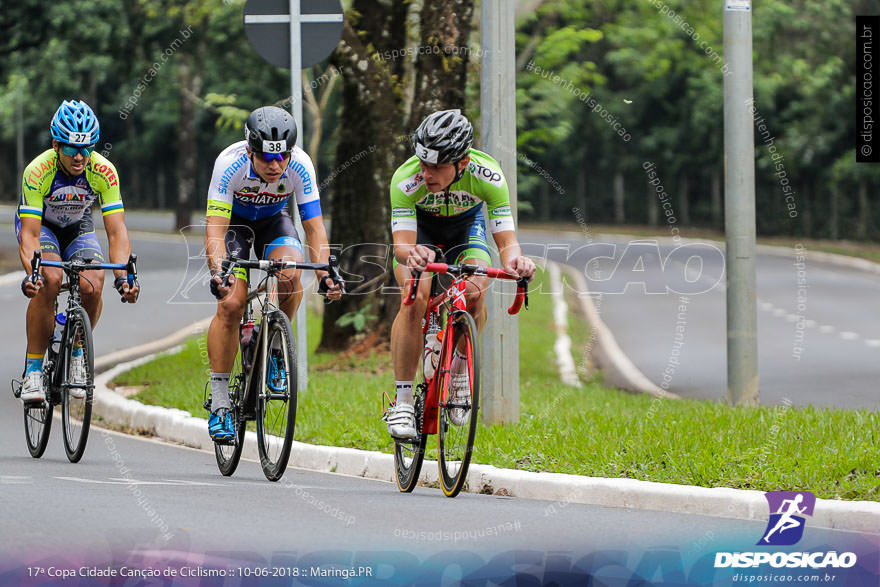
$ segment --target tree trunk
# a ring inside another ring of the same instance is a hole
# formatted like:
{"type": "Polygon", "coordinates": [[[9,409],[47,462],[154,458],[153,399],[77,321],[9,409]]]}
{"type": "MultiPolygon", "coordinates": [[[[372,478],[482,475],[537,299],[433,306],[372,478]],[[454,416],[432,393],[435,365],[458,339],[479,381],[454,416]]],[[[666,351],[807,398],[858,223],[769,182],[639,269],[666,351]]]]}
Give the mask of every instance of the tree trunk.
{"type": "Polygon", "coordinates": [[[191,225],[192,205],[195,189],[196,145],[195,134],[195,104],[186,91],[192,92],[193,78],[191,63],[191,56],[185,52],[181,52],[179,70],[180,98],[180,121],[178,127],[178,192],[176,216],[176,230],[180,230],[191,225]]]}
{"type": "Polygon", "coordinates": [[[802,233],[804,237],[809,238],[812,236],[813,219],[812,208],[812,194],[811,185],[808,181],[803,187],[801,201],[801,217],[802,233]]]}
{"type": "Polygon", "coordinates": [[[464,109],[469,55],[468,42],[473,14],[474,0],[433,0],[424,2],[420,16],[421,22],[420,49],[416,64],[415,91],[410,121],[413,128],[426,116],[437,110],[456,108],[464,109]]]}
{"type": "Polygon", "coordinates": [[[540,204],[539,217],[542,222],[549,222],[550,220],[551,203],[550,186],[547,181],[541,181],[539,190],[540,196],[540,204]]]}
{"type": "Polygon", "coordinates": [[[857,238],[860,240],[866,240],[868,236],[868,232],[870,219],[870,209],[868,197],[867,182],[863,179],[859,181],[858,196],[858,215],[857,238]]]}
{"type": "Polygon", "coordinates": [[[712,172],[711,179],[711,206],[712,228],[723,230],[723,208],[721,184],[721,175],[717,170],[712,172]]]}
{"type": "Polygon", "coordinates": [[[659,212],[660,208],[655,188],[649,183],[647,183],[647,195],[648,221],[650,226],[658,226],[659,222],[659,212]]]}
{"type": "Polygon", "coordinates": [[[408,149],[403,122],[403,94],[399,85],[404,66],[404,59],[385,59],[386,51],[399,51],[407,45],[406,20],[408,5],[391,0],[356,0],[345,22],[342,41],[330,59],[343,76],[342,99],[336,160],[336,168],[348,164],[348,168],[335,178],[330,242],[341,245],[340,263],[351,294],[325,307],[320,349],[346,349],[356,333],[352,326],[340,327],[335,324],[342,315],[359,311],[370,303],[369,313],[379,319],[369,327],[376,337],[387,337],[391,322],[399,306],[399,296],[392,291],[383,293],[383,288],[392,288],[395,284],[391,266],[390,204],[388,186],[396,166],[405,159],[408,149]]]}
{"type": "Polygon", "coordinates": [[[689,179],[687,175],[683,173],[680,177],[680,197],[679,201],[680,205],[680,218],[679,218],[681,225],[688,226],[690,225],[690,220],[689,199],[688,195],[689,189],[689,179]]]}
{"type": "Polygon", "coordinates": [[[618,224],[623,224],[625,221],[625,192],[624,177],[621,171],[615,171],[614,180],[614,199],[615,221],[618,224]]]}
{"type": "Polygon", "coordinates": [[[585,219],[587,216],[587,203],[586,172],[583,166],[580,166],[577,171],[576,178],[576,193],[575,200],[581,211],[581,217],[585,219]]]}
{"type": "Polygon", "coordinates": [[[831,198],[830,203],[830,238],[836,241],[839,237],[839,195],[837,185],[832,185],[830,194],[831,198]]]}

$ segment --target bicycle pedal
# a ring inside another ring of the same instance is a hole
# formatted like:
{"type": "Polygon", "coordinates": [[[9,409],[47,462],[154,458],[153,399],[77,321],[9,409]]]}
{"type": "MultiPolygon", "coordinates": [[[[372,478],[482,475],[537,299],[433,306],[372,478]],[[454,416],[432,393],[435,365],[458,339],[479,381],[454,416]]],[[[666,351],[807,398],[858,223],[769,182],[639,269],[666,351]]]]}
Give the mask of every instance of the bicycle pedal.
{"type": "Polygon", "coordinates": [[[19,399],[21,394],[22,382],[21,380],[15,379],[11,380],[11,384],[13,396],[17,399],[19,399]]]}

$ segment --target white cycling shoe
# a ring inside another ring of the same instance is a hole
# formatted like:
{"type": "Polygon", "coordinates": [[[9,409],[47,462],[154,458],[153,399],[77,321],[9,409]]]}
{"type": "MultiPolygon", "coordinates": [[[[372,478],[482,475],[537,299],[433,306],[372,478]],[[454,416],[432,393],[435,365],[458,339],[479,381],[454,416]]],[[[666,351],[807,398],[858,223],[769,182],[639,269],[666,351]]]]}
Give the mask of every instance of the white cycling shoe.
{"type": "Polygon", "coordinates": [[[415,439],[417,435],[415,424],[414,408],[411,404],[397,403],[389,409],[386,415],[386,421],[389,434],[393,437],[403,439],[415,439]]]}
{"type": "Polygon", "coordinates": [[[42,371],[33,371],[26,374],[22,383],[20,398],[23,402],[31,402],[44,401],[45,397],[44,380],[42,371]]]}
{"type": "MultiPolygon", "coordinates": [[[[452,393],[451,402],[457,404],[465,404],[470,405],[470,385],[468,373],[466,371],[463,373],[453,373],[451,380],[451,389],[452,393]]],[[[469,408],[451,408],[448,413],[451,423],[457,426],[461,426],[467,423],[469,408]]]]}
{"type": "MultiPolygon", "coordinates": [[[[81,385],[85,386],[87,383],[87,375],[85,363],[85,355],[81,354],[78,356],[72,356],[70,362],[69,375],[70,379],[69,383],[73,385],[81,385]]],[[[83,387],[69,387],[68,391],[71,397],[77,399],[82,399],[86,397],[86,389],[83,387]]]]}

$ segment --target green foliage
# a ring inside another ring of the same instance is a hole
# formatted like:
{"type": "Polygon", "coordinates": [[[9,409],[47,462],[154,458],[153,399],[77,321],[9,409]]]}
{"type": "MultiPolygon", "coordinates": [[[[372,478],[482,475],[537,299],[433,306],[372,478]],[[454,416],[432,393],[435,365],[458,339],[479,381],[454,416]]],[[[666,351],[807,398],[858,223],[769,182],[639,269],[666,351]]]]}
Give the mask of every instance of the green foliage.
{"type": "Polygon", "coordinates": [[[358,333],[362,333],[366,329],[368,325],[376,321],[378,317],[370,313],[372,305],[368,303],[360,308],[356,311],[348,312],[340,316],[335,322],[336,326],[343,327],[350,326],[358,333]]]}

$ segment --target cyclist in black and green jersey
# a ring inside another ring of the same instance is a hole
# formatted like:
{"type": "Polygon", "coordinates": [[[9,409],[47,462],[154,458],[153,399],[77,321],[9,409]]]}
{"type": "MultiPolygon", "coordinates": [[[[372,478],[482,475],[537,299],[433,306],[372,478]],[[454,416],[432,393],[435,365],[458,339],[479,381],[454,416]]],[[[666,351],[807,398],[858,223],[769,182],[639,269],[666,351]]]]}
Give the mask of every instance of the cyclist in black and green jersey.
{"type": "MultiPolygon", "coordinates": [[[[396,170],[391,183],[391,203],[395,277],[403,289],[414,271],[423,271],[428,263],[434,261],[435,253],[427,244],[441,248],[448,263],[468,263],[487,267],[490,262],[482,204],[487,203],[489,227],[499,251],[503,268],[510,273],[530,278],[536,269],[533,261],[523,256],[516,236],[506,181],[499,165],[490,155],[472,148],[473,129],[468,119],[457,110],[437,111],[425,118],[412,137],[415,155],[396,170]]],[[[396,402],[386,417],[389,433],[397,438],[414,438],[416,434],[413,407],[413,381],[422,349],[421,324],[430,287],[419,287],[416,303],[401,306],[392,328],[391,347],[396,383],[396,402]]],[[[486,316],[483,300],[488,278],[475,276],[469,283],[467,297],[469,310],[481,329],[486,316]]],[[[453,391],[457,400],[466,400],[470,393],[466,368],[457,369],[458,365],[466,366],[465,359],[457,355],[453,357],[453,391]]]]}

